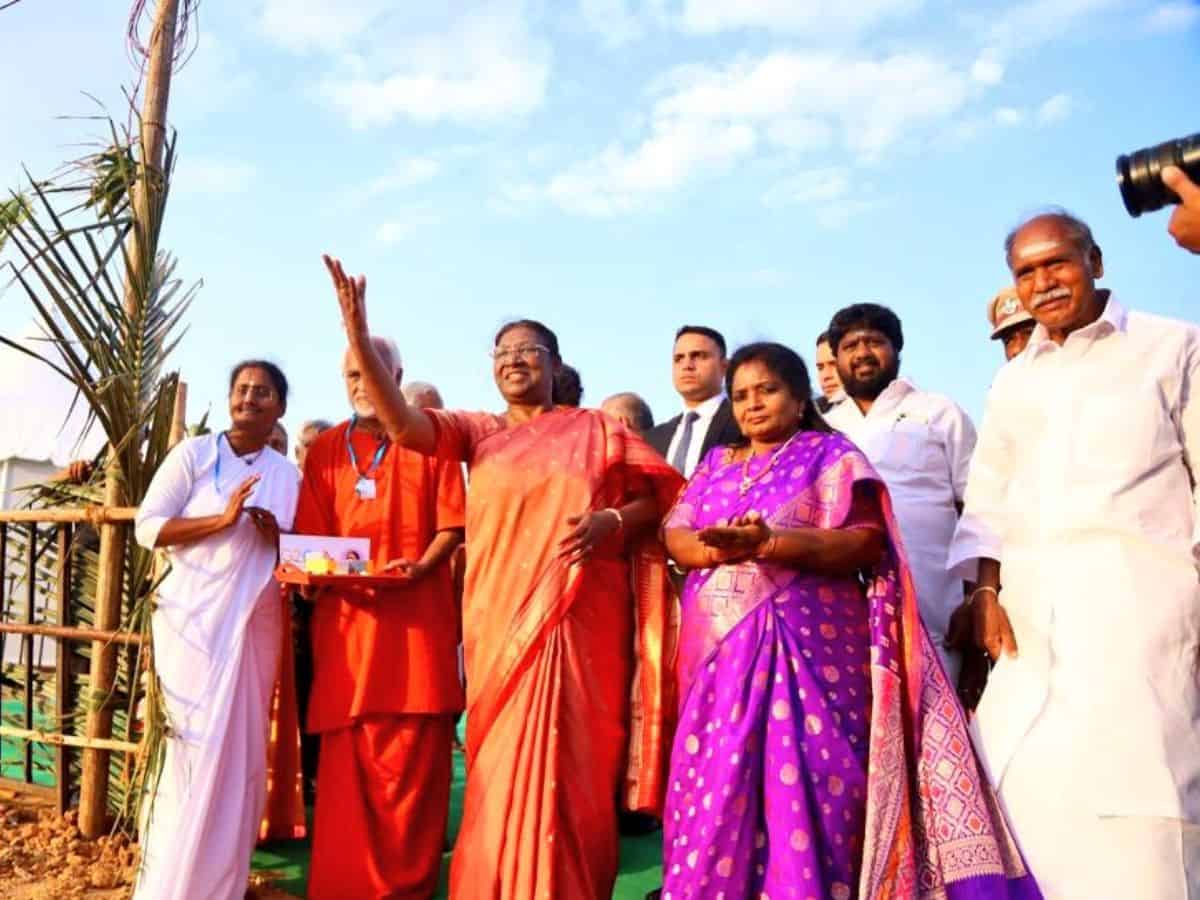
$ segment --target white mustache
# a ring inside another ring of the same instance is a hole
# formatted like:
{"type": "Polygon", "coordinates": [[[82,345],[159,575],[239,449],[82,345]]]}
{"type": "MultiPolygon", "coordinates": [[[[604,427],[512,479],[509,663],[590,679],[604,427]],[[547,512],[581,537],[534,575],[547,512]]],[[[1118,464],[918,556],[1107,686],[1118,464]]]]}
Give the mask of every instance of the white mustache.
{"type": "Polygon", "coordinates": [[[1047,292],[1034,294],[1032,298],[1033,306],[1035,309],[1047,303],[1070,297],[1071,293],[1069,289],[1065,287],[1058,287],[1047,292]]]}

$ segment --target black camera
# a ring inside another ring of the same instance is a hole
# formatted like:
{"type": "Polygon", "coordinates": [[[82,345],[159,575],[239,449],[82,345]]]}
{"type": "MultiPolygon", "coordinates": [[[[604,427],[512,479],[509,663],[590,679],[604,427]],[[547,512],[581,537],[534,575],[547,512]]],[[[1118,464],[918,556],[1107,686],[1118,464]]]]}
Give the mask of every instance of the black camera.
{"type": "Polygon", "coordinates": [[[1162,168],[1173,165],[1183,170],[1193,182],[1200,182],[1200,132],[1118,157],[1116,162],[1117,180],[1124,205],[1131,216],[1136,217],[1146,212],[1152,212],[1180,200],[1161,180],[1162,168]]]}

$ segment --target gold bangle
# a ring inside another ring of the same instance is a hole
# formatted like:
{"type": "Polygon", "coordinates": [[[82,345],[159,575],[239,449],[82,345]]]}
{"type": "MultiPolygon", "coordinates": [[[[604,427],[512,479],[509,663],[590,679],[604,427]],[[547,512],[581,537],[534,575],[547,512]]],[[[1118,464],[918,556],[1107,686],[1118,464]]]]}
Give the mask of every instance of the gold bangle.
{"type": "Polygon", "coordinates": [[[624,526],[622,513],[617,508],[609,507],[602,511],[611,513],[616,517],[618,525],[618,530],[623,530],[624,526]]]}

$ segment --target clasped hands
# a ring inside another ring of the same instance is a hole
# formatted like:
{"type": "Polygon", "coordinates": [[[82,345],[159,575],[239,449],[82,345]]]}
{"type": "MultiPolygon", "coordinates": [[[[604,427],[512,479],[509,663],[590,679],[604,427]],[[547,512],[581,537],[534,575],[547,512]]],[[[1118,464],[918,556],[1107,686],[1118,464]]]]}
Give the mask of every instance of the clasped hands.
{"type": "Polygon", "coordinates": [[[729,563],[735,563],[762,556],[764,549],[774,534],[758,512],[751,511],[743,515],[720,520],[717,524],[700,529],[696,533],[696,538],[706,547],[706,555],[712,566],[729,563]]]}

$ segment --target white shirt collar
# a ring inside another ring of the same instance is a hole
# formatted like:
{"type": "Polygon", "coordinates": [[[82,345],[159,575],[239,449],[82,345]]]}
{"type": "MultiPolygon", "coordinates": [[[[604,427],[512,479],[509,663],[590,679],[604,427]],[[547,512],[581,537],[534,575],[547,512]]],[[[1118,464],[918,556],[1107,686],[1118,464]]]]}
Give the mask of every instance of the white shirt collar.
{"type": "Polygon", "coordinates": [[[685,416],[690,412],[696,413],[698,420],[711,420],[716,414],[725,398],[723,394],[719,393],[718,394],[706,400],[694,407],[684,409],[682,415],[685,416]]]}
{"type": "Polygon", "coordinates": [[[866,415],[852,398],[847,395],[844,403],[839,405],[839,410],[843,405],[846,410],[860,418],[864,419],[872,415],[883,415],[894,409],[906,396],[919,390],[915,383],[903,376],[898,376],[881,391],[872,404],[866,415]]]}
{"type": "MultiPolygon", "coordinates": [[[[1104,308],[1099,318],[1085,326],[1069,334],[1065,343],[1073,341],[1094,341],[1108,334],[1126,332],[1128,313],[1111,292],[1105,291],[1107,297],[1104,308]]],[[[1054,343],[1049,336],[1048,331],[1043,324],[1037,324],[1032,332],[1027,350],[1031,359],[1048,349],[1054,343]]]]}

